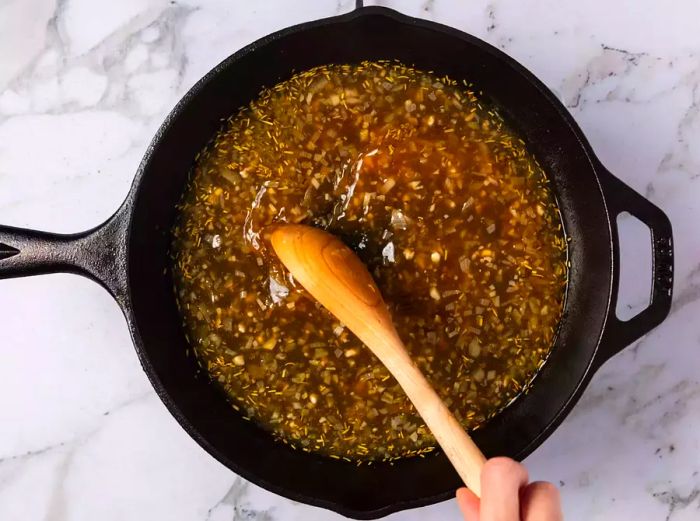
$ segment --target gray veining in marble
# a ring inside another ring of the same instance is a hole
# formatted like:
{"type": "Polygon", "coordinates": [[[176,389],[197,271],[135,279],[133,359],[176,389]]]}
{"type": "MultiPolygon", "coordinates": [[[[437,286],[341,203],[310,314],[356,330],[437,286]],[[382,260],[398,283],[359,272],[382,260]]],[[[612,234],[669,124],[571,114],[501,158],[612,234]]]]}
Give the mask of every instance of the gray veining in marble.
{"type": "MultiPolygon", "coordinates": [[[[618,2],[534,0],[530,2],[431,0],[388,0],[373,3],[461,28],[504,50],[539,76],[572,112],[605,166],[664,209],[673,221],[676,253],[676,283],[673,310],[665,324],[603,365],[569,418],[526,462],[533,477],[559,484],[568,521],[687,521],[700,519],[700,110],[700,3],[690,0],[669,3],[646,0],[618,2]]],[[[234,476],[193,443],[162,406],[140,369],[119,310],[100,287],[77,277],[59,275],[0,283],[0,382],[0,520],[169,520],[328,521],[340,516],[280,498],[234,476]]],[[[146,146],[166,113],[196,80],[233,51],[266,34],[292,24],[351,10],[355,2],[327,0],[232,2],[228,0],[6,0],[0,3],[0,223],[66,232],[89,228],[107,218],[124,198],[146,146]]],[[[459,519],[454,501],[390,516],[403,521],[459,519]]],[[[635,274],[641,245],[633,246],[624,256],[635,274]]],[[[633,294],[626,304],[631,311],[644,307],[644,294],[633,294]]]]}

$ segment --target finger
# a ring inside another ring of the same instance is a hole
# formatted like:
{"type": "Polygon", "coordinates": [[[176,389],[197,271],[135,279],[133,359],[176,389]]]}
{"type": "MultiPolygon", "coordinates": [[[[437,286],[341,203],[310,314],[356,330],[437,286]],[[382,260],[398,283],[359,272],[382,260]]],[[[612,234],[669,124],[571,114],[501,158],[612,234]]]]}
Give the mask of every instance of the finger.
{"type": "Polygon", "coordinates": [[[487,461],[481,473],[481,482],[482,492],[480,504],[480,521],[520,521],[519,490],[528,482],[528,475],[525,467],[508,458],[494,458],[487,461]]]}
{"type": "Polygon", "coordinates": [[[523,521],[563,521],[563,514],[561,508],[560,495],[558,489],[551,483],[539,481],[541,482],[533,482],[523,489],[520,496],[521,514],[523,521]]]}
{"type": "Polygon", "coordinates": [[[458,505],[466,521],[479,521],[479,500],[477,496],[467,488],[464,487],[457,490],[456,497],[458,505]]]}

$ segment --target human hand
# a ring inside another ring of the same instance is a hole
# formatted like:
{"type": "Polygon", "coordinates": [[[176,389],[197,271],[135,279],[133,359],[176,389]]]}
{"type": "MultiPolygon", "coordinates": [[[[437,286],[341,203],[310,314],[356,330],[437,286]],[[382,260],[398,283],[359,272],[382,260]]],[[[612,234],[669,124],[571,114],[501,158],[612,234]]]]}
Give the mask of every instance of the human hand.
{"type": "Polygon", "coordinates": [[[563,521],[559,493],[558,489],[551,483],[541,481],[528,484],[528,473],[524,466],[508,458],[500,457],[488,460],[481,473],[481,483],[482,493],[480,499],[467,488],[459,488],[456,496],[459,507],[466,521],[563,521]]]}

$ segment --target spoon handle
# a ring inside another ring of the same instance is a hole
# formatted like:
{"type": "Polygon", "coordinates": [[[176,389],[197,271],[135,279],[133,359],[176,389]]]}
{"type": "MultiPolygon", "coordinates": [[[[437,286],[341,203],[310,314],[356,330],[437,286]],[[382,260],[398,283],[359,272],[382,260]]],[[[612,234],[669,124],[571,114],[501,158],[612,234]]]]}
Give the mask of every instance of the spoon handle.
{"type": "Polygon", "coordinates": [[[385,336],[382,340],[386,345],[384,349],[379,348],[374,351],[399,383],[433,434],[448,458],[467,487],[480,498],[481,493],[480,474],[486,458],[474,442],[440,398],[422,373],[412,361],[398,335],[385,336]]]}
{"type": "Polygon", "coordinates": [[[284,225],[274,230],[271,235],[272,245],[281,260],[301,285],[317,300],[344,323],[380,360],[397,380],[422,417],[464,482],[476,495],[480,496],[480,473],[485,461],[485,457],[441,400],[425,377],[412,360],[394,327],[391,316],[378,288],[364,265],[356,255],[338,239],[324,231],[301,225],[284,225]]]}

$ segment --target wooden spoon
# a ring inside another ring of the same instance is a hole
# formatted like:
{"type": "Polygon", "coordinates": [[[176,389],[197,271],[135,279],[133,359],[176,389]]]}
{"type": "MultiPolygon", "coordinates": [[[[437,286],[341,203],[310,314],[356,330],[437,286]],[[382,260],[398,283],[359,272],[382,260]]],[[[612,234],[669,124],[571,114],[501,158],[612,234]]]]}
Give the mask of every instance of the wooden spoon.
{"type": "Polygon", "coordinates": [[[297,281],[316,299],[351,330],[377,356],[399,383],[435,436],[438,442],[464,482],[474,493],[480,496],[480,474],[485,461],[485,457],[442,401],[409,356],[393,324],[390,314],[378,288],[362,261],[336,237],[322,230],[307,226],[290,224],[277,226],[270,234],[272,245],[278,256],[297,281]]]}

